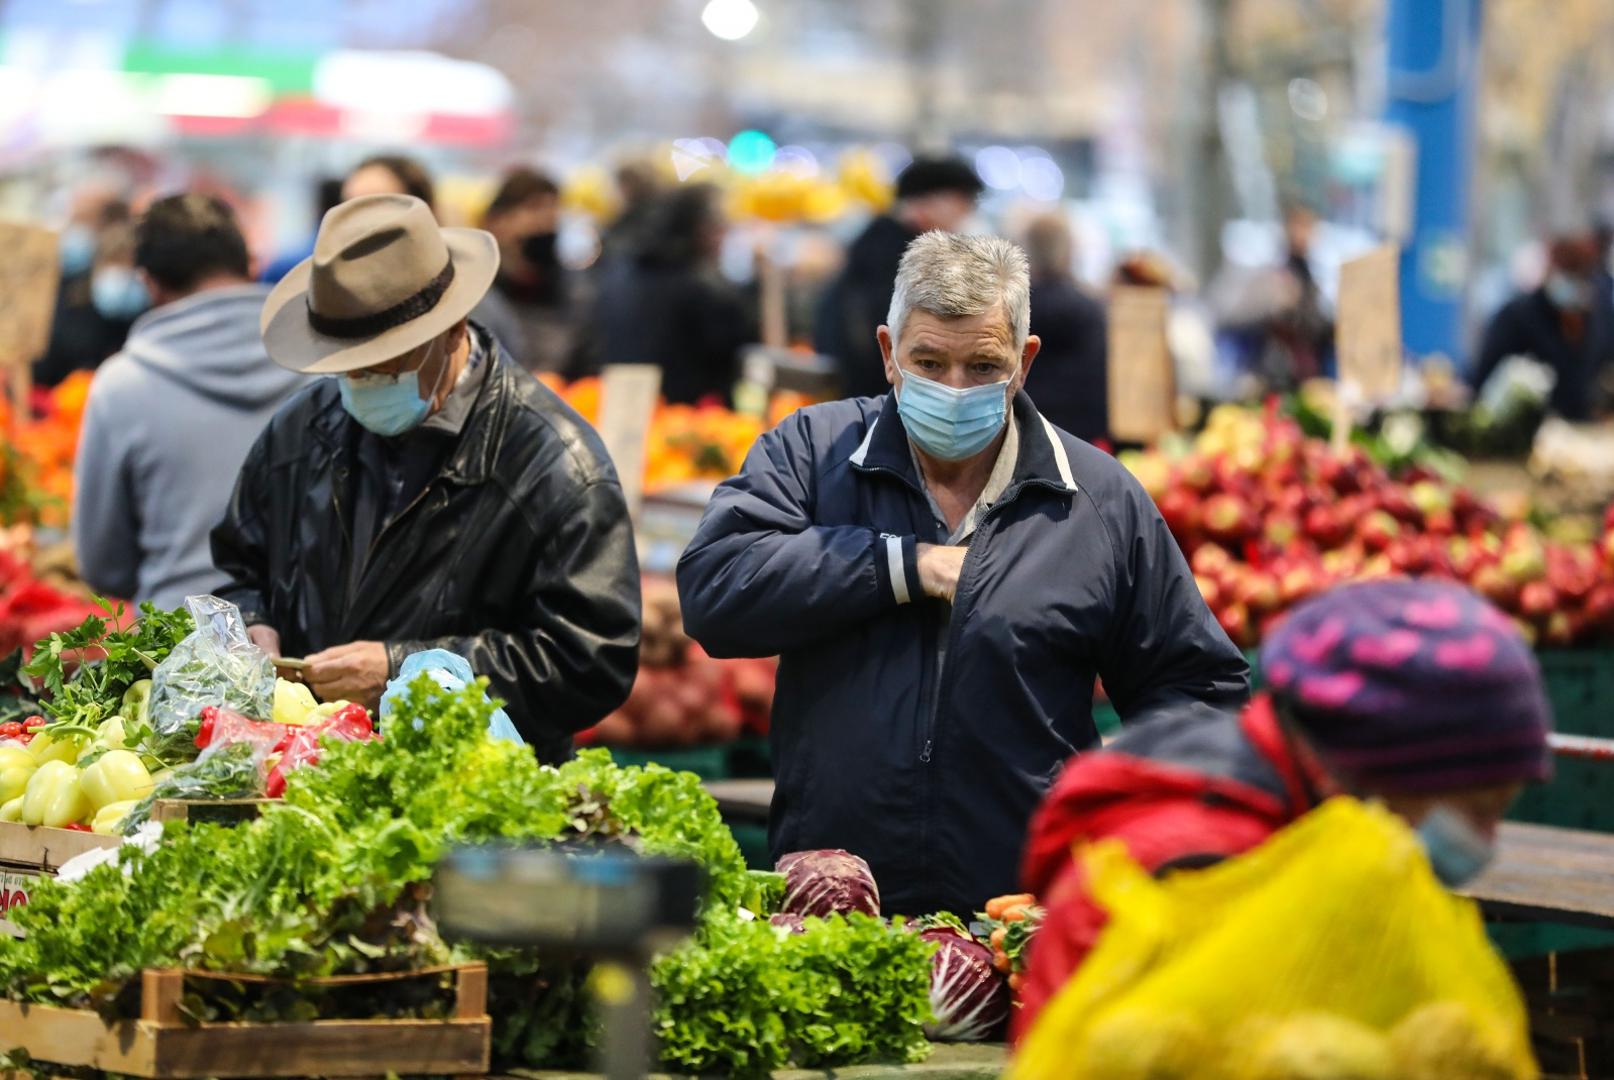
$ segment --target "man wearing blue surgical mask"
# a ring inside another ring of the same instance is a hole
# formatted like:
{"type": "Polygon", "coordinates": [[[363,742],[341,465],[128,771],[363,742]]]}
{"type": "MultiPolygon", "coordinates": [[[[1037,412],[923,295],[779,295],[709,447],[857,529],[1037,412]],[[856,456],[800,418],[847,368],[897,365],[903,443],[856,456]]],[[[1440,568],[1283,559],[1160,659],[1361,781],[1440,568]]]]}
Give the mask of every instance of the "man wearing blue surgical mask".
{"type": "Polygon", "coordinates": [[[76,205],[75,216],[60,234],[61,280],[48,349],[32,366],[35,384],[52,387],[76,370],[94,370],[123,347],[134,321],[151,306],[151,297],[134,266],[134,235],[127,204],[117,201],[94,204],[81,212],[76,205]]]}
{"type": "Polygon", "coordinates": [[[239,605],[254,640],[269,653],[305,659],[303,677],[323,700],[349,699],[373,705],[408,655],[437,647],[462,655],[505,703],[518,729],[545,762],[568,755],[571,735],[597,722],[624,700],[636,671],[639,618],[638,571],[628,513],[613,469],[595,432],[554,394],[515,365],[491,335],[468,317],[494,281],[500,258],[494,238],[481,230],[441,228],[422,199],[385,193],[351,199],[326,213],[311,257],[289,272],[269,295],[260,318],[264,344],[275,363],[304,373],[330,375],[294,398],[270,421],[244,465],[225,519],[212,533],[213,560],[231,581],[219,594],[239,605]]]}
{"type": "Polygon", "coordinates": [[[776,779],[769,840],[775,856],[802,849],[844,848],[870,861],[888,914],[977,910],[989,897],[1013,891],[1028,818],[1066,758],[1099,742],[1091,711],[1097,676],[1125,719],[1173,703],[1237,706],[1247,697],[1248,667],[1206,608],[1182,555],[1146,493],[1114,459],[1048,423],[1022,389],[1040,344],[1029,332],[1029,278],[1024,253],[1004,239],[934,232],[916,238],[902,257],[885,326],[876,332],[891,393],[801,409],[758,442],[740,474],[719,487],[677,569],[686,630],[714,656],[782,656],[772,727],[776,779]]]}
{"type": "Polygon", "coordinates": [[[1552,411],[1570,422],[1592,421],[1605,407],[1600,383],[1614,359],[1614,304],[1597,293],[1599,261],[1597,244],[1590,235],[1566,235],[1549,244],[1547,271],[1539,287],[1516,297],[1496,312],[1485,330],[1470,381],[1476,390],[1482,388],[1503,361],[1513,356],[1526,356],[1552,369],[1556,377],[1550,401],[1552,411]]]}

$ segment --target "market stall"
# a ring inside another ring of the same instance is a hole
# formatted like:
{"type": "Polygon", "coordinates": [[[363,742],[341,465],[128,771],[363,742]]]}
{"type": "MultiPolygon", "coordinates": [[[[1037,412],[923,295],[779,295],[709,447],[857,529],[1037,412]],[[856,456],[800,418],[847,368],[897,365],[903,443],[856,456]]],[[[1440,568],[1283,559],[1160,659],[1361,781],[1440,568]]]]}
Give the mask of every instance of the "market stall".
{"type": "MultiPolygon", "coordinates": [[[[977,1040],[996,1034],[1007,1015],[1014,960],[984,942],[1000,921],[981,915],[982,942],[960,923],[910,928],[880,919],[878,887],[861,861],[841,853],[803,853],[774,873],[752,872],[697,777],[655,766],[623,767],[594,750],[557,769],[538,765],[526,747],[488,734],[496,708],[476,682],[451,691],[432,675],[387,693],[376,728],[360,706],[318,705],[275,675],[266,656],[238,646],[228,614],[194,609],[92,621],[41,642],[28,669],[43,684],[41,697],[17,684],[18,704],[40,718],[0,745],[7,783],[21,788],[0,828],[0,852],[38,861],[25,898],[8,911],[13,937],[0,944],[0,1008],[13,1058],[154,1077],[449,1072],[586,1063],[594,1037],[586,1016],[585,965],[530,949],[484,948],[440,936],[427,898],[435,864],[454,844],[521,841],[615,848],[695,860],[708,882],[695,937],[654,961],[660,1060],[671,1069],[756,1074],[785,1068],[920,1062],[931,1054],[926,1035],[977,1040]],[[158,799],[182,791],[195,801],[249,812],[159,820],[158,799]],[[987,992],[995,1003],[989,1020],[950,1028],[951,1001],[987,992]],[[967,950],[973,964],[933,985],[931,954],[937,947],[967,950]],[[265,1046],[296,1044],[265,1063],[265,1046]]],[[[980,1076],[980,1060],[946,1065],[980,1076]]]]}

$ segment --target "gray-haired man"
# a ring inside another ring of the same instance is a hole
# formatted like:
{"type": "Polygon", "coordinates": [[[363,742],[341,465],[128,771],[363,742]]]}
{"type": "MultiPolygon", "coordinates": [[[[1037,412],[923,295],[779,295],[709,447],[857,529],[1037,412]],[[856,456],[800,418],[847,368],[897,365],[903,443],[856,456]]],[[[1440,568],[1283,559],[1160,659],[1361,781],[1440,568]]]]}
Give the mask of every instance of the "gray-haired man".
{"type": "Polygon", "coordinates": [[[1236,707],[1247,695],[1247,666],[1206,609],[1179,550],[1146,494],[1112,458],[1048,424],[1020,388],[1039,345],[1030,334],[1025,256],[1005,240],[930,232],[913,241],[901,261],[888,322],[877,331],[893,393],[802,409],[761,440],[738,475],[720,487],[678,569],[686,627],[714,656],[782,656],[772,733],[776,780],[769,844],[775,852],[844,847],[871,862],[888,913],[970,912],[993,895],[1013,891],[1029,816],[1066,758],[1098,743],[1092,716],[1093,679],[1099,675],[1124,717],[1172,703],[1236,707]]]}

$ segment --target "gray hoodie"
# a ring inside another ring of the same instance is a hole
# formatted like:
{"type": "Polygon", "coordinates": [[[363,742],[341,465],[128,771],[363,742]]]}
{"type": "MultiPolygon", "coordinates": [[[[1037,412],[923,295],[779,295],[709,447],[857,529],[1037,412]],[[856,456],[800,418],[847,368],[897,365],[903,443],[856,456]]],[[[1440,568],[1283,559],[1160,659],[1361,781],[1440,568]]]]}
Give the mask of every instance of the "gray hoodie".
{"type": "Polygon", "coordinates": [[[266,355],[259,332],[259,315],[270,288],[254,284],[207,290],[148,312],[134,324],[123,350],[98,370],[87,403],[76,462],[73,535],[84,579],[101,594],[176,608],[187,595],[209,592],[226,581],[212,566],[208,532],[222,518],[246,453],[278,406],[308,379],[276,366],[266,355]]]}

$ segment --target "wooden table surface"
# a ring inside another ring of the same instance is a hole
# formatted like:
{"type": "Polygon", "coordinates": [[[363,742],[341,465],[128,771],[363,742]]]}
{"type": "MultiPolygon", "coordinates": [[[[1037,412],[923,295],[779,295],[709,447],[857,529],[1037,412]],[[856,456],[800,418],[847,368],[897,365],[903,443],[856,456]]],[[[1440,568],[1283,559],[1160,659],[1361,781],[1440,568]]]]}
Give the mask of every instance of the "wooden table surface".
{"type": "MultiPolygon", "coordinates": [[[[843,1067],[831,1070],[789,1070],[772,1074],[772,1080],[824,1080],[829,1077],[838,1080],[993,1080],[1002,1074],[1008,1063],[1008,1048],[1002,1044],[935,1044],[930,1055],[924,1062],[911,1065],[876,1065],[843,1067]]],[[[509,1080],[599,1080],[598,1074],[558,1071],[518,1070],[509,1075],[509,1080]]],[[[654,1074],[646,1080],[674,1080],[661,1074],[654,1074]]],[[[508,1080],[496,1075],[488,1080],[508,1080]]]]}
{"type": "MultiPolygon", "coordinates": [[[[1614,929],[1614,834],[1508,822],[1501,826],[1497,858],[1482,876],[1461,892],[1479,902],[1487,914],[1509,918],[1550,921],[1614,929]]],[[[727,820],[749,823],[765,822],[774,782],[765,779],[717,781],[706,784],[727,820]]]]}
{"type": "Polygon", "coordinates": [[[1501,826],[1498,855],[1486,872],[1461,892],[1479,902],[1488,914],[1523,919],[1535,919],[1614,929],[1614,835],[1603,833],[1509,822],[1501,826]]]}
{"type": "Polygon", "coordinates": [[[748,824],[767,824],[769,807],[774,789],[774,781],[770,779],[743,779],[737,780],[708,781],[704,786],[715,799],[724,818],[729,821],[748,824]]]}

